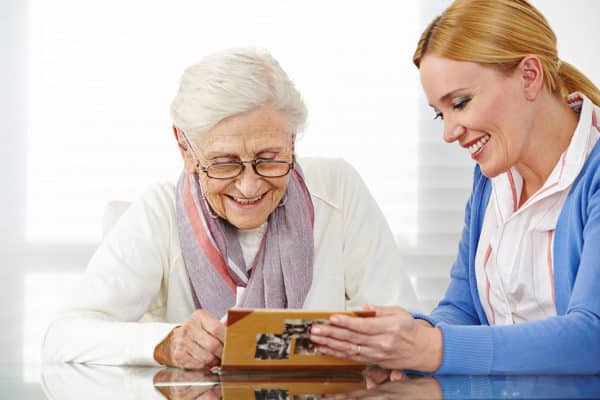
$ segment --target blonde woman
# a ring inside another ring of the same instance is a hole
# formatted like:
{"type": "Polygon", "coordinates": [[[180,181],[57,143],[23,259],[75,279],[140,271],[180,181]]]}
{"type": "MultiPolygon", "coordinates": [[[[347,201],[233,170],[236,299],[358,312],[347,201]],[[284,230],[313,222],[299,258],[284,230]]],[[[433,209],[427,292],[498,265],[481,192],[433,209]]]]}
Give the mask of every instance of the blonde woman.
{"type": "Polygon", "coordinates": [[[476,163],[472,192],[466,208],[465,224],[450,282],[444,298],[429,316],[412,315],[401,308],[375,307],[378,316],[367,321],[339,316],[332,317],[332,326],[313,327],[312,338],[324,353],[368,362],[395,369],[411,369],[444,374],[594,374],[600,373],[600,171],[600,93],[591,81],[557,55],[555,35],[542,14],[525,0],[457,0],[427,27],[420,39],[413,60],[419,69],[423,88],[436,118],[443,119],[443,140],[459,144],[476,163]]]}

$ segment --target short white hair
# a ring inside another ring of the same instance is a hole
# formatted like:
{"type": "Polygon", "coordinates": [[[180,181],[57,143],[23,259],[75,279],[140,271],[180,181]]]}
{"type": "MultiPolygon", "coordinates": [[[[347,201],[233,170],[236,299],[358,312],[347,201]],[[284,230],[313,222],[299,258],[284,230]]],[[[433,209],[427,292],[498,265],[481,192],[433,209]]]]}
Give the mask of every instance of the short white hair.
{"type": "Polygon", "coordinates": [[[286,115],[288,134],[300,133],[304,127],[307,115],[307,111],[302,97],[278,62],[266,50],[251,48],[235,48],[209,55],[187,68],[181,77],[179,89],[171,105],[171,114],[174,125],[185,132],[190,138],[197,138],[209,130],[225,118],[254,109],[260,106],[271,105],[286,115]]]}

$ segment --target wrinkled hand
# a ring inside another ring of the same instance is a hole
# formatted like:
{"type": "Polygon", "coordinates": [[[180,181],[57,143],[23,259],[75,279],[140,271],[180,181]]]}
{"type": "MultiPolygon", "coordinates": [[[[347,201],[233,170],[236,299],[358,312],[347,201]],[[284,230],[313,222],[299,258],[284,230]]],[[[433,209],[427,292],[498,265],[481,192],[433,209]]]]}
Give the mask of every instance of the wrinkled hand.
{"type": "Polygon", "coordinates": [[[317,344],[321,353],[341,358],[345,358],[386,368],[403,370],[409,369],[432,372],[438,369],[441,364],[442,352],[442,336],[440,330],[432,327],[424,321],[415,319],[401,307],[376,306],[368,308],[376,311],[376,316],[369,318],[354,317],[343,315],[335,315],[331,317],[329,325],[312,325],[310,339],[317,344]]]}
{"type": "Polygon", "coordinates": [[[207,369],[220,363],[223,347],[225,327],[221,322],[217,320],[208,312],[204,310],[196,310],[183,325],[173,329],[166,338],[157,345],[154,351],[154,359],[161,364],[169,366],[187,369],[207,369]]]}
{"type": "Polygon", "coordinates": [[[189,371],[178,369],[162,369],[155,374],[154,381],[156,388],[166,399],[173,400],[216,400],[221,398],[220,394],[219,379],[213,375],[207,375],[203,372],[195,371],[189,371]],[[206,382],[206,385],[178,385],[176,384],[184,382],[206,382]],[[173,383],[168,386],[159,385],[161,383],[173,383]],[[214,386],[210,384],[214,382],[214,386]]]}

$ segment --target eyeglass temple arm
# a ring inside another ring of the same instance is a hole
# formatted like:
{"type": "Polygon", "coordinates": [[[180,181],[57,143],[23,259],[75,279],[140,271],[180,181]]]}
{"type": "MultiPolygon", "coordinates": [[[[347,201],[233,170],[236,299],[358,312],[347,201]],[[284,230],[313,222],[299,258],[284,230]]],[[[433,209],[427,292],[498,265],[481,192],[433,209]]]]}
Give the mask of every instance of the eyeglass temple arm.
{"type": "Polygon", "coordinates": [[[194,148],[193,147],[191,142],[185,133],[182,129],[177,128],[177,131],[181,133],[186,143],[192,154],[193,158],[195,158],[196,168],[201,168],[203,172],[206,172],[207,168],[203,166],[200,165],[199,157],[198,156],[194,148]]]}

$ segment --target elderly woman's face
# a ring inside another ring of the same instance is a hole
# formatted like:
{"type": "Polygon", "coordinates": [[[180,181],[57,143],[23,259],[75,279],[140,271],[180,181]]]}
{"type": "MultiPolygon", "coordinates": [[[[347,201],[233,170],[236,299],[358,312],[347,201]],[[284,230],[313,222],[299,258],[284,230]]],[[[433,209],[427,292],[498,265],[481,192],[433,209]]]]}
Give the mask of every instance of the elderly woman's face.
{"type": "MultiPolygon", "coordinates": [[[[272,107],[265,106],[240,114],[222,120],[192,145],[197,151],[200,164],[206,166],[219,162],[256,160],[279,160],[291,162],[293,155],[292,137],[285,132],[286,122],[285,115],[272,107]]],[[[242,173],[236,178],[222,180],[209,178],[205,173],[199,172],[199,179],[207,200],[214,212],[240,229],[251,229],[261,226],[277,206],[285,193],[289,180],[289,175],[277,178],[267,178],[257,175],[249,162],[242,173]]]]}

